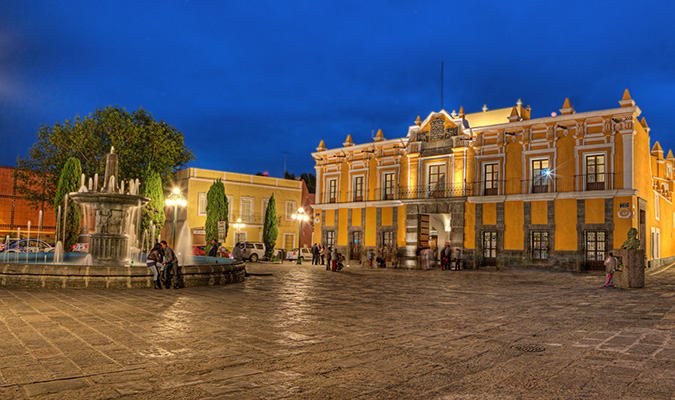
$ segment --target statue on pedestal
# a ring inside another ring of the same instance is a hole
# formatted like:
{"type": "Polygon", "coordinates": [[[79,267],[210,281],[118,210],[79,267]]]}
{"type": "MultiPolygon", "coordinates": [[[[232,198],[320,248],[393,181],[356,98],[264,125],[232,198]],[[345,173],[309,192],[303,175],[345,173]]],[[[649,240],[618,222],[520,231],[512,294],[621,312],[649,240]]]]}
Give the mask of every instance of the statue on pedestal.
{"type": "Polygon", "coordinates": [[[621,249],[625,249],[634,250],[638,249],[640,245],[640,240],[637,238],[638,232],[636,228],[630,228],[627,234],[627,240],[625,241],[621,247],[621,249]]]}

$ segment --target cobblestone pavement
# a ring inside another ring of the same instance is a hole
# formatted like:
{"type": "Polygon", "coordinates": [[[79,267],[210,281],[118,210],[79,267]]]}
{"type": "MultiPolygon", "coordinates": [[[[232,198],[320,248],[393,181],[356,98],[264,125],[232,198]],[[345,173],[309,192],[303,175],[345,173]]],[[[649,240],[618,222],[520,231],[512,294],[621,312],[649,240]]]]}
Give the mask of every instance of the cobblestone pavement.
{"type": "Polygon", "coordinates": [[[81,399],[129,398],[138,399],[540,399],[671,399],[675,391],[675,266],[648,273],[646,290],[604,289],[604,276],[514,270],[490,271],[422,271],[366,269],[351,267],[339,273],[326,272],[321,266],[257,264],[248,265],[249,272],[274,274],[270,276],[252,276],[243,284],[175,290],[0,290],[0,398],[81,399]]]}

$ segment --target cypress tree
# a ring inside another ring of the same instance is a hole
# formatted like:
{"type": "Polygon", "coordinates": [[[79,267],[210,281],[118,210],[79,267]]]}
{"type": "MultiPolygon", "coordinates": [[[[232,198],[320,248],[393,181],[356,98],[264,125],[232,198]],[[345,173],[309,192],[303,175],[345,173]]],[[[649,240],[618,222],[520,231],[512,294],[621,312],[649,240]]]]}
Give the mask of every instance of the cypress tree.
{"type": "MultiPolygon", "coordinates": [[[[77,158],[70,157],[66,162],[61,172],[54,201],[55,213],[60,205],[63,213],[64,208],[64,199],[66,194],[78,191],[79,189],[81,174],[81,163],[77,158]]],[[[61,221],[57,224],[60,228],[57,234],[63,245],[64,251],[69,252],[77,242],[81,220],[82,210],[80,205],[69,199],[66,219],[65,234],[64,237],[63,214],[61,215],[61,221]]]]}
{"type": "Polygon", "coordinates": [[[141,233],[147,230],[147,234],[151,236],[150,221],[155,225],[155,237],[150,239],[151,247],[155,243],[160,232],[165,223],[166,217],[164,210],[164,195],[161,176],[157,171],[150,171],[145,174],[145,177],[141,183],[140,194],[151,199],[143,208],[141,224],[141,233]]]}
{"type": "Polygon", "coordinates": [[[206,237],[205,237],[207,245],[210,245],[212,239],[215,239],[218,243],[218,221],[225,221],[225,236],[226,238],[229,227],[228,214],[228,201],[225,192],[225,186],[219,178],[217,181],[212,184],[207,194],[207,208],[206,210],[207,216],[205,225],[206,237]]]}
{"type": "Polygon", "coordinates": [[[278,234],[278,220],[276,214],[276,207],[274,195],[272,195],[268,203],[267,209],[265,214],[265,218],[263,232],[263,241],[266,247],[265,256],[268,260],[272,257],[278,234]]]}

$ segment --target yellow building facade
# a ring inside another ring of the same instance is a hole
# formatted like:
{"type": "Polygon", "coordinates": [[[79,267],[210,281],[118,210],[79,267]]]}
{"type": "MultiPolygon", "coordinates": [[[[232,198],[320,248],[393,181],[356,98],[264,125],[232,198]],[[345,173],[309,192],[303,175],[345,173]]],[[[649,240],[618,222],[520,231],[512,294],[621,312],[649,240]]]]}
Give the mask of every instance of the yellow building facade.
{"type": "Polygon", "coordinates": [[[631,226],[638,230],[642,248],[651,264],[661,264],[674,258],[675,208],[672,203],[674,158],[670,150],[665,157],[658,142],[651,146],[648,126],[627,89],[617,108],[577,113],[566,98],[559,114],[531,120],[531,109],[520,101],[513,107],[467,114],[460,107],[459,112],[432,112],[423,120],[419,117],[402,138],[386,139],[380,130],[372,143],[354,144],[350,136],[340,147],[327,149],[322,140],[313,156],[316,160],[317,192],[315,210],[315,236],[325,244],[335,246],[350,259],[363,260],[367,250],[384,248],[397,256],[398,266],[417,267],[416,253],[419,248],[449,245],[461,250],[466,266],[507,265],[575,271],[603,268],[602,263],[608,252],[621,246],[631,226]]]}
{"type": "MultiPolygon", "coordinates": [[[[184,210],[180,210],[177,224],[179,231],[186,221],[193,236],[194,245],[205,243],[206,197],[211,185],[219,179],[223,182],[229,205],[229,229],[224,246],[231,250],[235,242],[242,241],[262,242],[262,238],[265,214],[270,197],[274,194],[278,224],[278,236],[275,249],[283,248],[289,250],[298,246],[298,222],[292,219],[291,215],[301,206],[302,196],[302,181],[289,180],[285,179],[193,168],[178,171],[175,183],[187,200],[188,204],[184,210]],[[237,232],[232,226],[239,218],[245,226],[237,232]]],[[[165,226],[165,238],[172,225],[172,212],[167,211],[167,220],[165,226]]]]}

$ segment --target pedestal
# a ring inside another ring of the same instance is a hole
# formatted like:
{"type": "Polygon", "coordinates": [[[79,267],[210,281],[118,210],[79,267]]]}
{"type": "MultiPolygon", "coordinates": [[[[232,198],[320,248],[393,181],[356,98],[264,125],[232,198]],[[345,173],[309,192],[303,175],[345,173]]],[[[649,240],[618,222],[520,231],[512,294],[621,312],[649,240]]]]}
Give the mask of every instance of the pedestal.
{"type": "Polygon", "coordinates": [[[615,249],[613,252],[614,256],[618,259],[619,263],[623,262],[623,270],[614,272],[614,285],[620,288],[643,288],[645,281],[645,250],[639,250],[615,249]]]}

